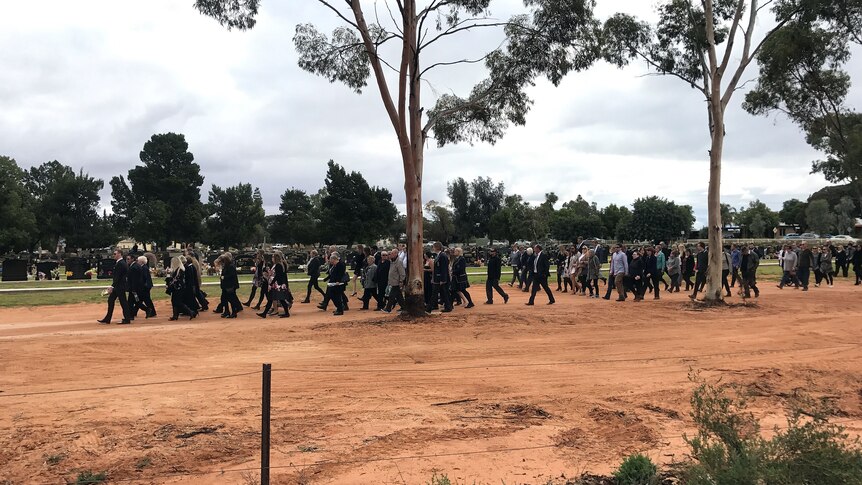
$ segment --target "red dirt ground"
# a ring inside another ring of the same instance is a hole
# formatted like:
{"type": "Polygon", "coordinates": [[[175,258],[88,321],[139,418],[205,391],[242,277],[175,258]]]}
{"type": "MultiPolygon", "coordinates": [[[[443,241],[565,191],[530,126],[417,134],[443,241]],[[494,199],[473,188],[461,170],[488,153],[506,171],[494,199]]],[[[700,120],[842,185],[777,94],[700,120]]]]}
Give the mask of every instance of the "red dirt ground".
{"type": "MultiPolygon", "coordinates": [[[[524,307],[525,294],[517,292],[508,305],[494,304],[405,324],[393,316],[352,310],[342,318],[318,311],[313,305],[296,305],[293,318],[261,320],[246,310],[238,320],[224,320],[211,313],[194,321],[168,322],[166,303],[159,303],[160,317],[124,326],[97,326],[103,305],[0,309],[0,484],[62,484],[82,470],[107,471],[112,483],[253,483],[258,468],[261,362],[273,363],[272,444],[273,483],[427,483],[435,471],[466,483],[544,484],[551,478],[590,472],[607,473],[628,453],[642,452],[663,464],[682,457],[686,449],[681,434],[692,429],[688,401],[694,385],[687,379],[690,369],[701,370],[702,377],[740,383],[758,395],[751,405],[767,427],[783,424],[788,401],[797,389],[828,399],[851,434],[862,432],[862,290],[841,280],[834,288],[780,291],[767,283],[757,306],[694,311],[683,293],[657,301],[615,303],[556,293],[559,304],[547,307],[541,295],[535,307],[524,307]],[[255,374],[201,381],[20,396],[15,394],[202,378],[237,373],[255,374]],[[184,438],[177,436],[206,427],[212,432],[184,438]],[[468,399],[459,404],[433,404],[468,399]]],[[[479,302],[484,288],[473,287],[479,302]]]]}

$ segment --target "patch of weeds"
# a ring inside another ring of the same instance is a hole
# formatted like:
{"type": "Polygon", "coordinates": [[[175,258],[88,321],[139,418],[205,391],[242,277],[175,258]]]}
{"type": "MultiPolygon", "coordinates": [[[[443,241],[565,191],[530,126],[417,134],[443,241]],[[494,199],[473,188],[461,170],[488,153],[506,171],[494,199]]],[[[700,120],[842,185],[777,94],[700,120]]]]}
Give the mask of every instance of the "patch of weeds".
{"type": "Polygon", "coordinates": [[[693,418],[698,430],[696,436],[684,438],[691,449],[691,461],[681,464],[682,480],[688,485],[708,485],[767,484],[800,485],[810,484],[831,485],[862,483],[862,447],[858,438],[850,440],[843,427],[828,422],[828,410],[810,400],[795,404],[784,428],[776,427],[774,436],[769,440],[762,438],[759,422],[747,408],[745,399],[729,385],[716,386],[701,382],[694,392],[691,401],[693,418]]]}
{"type": "Polygon", "coordinates": [[[252,472],[242,472],[241,476],[244,485],[260,485],[260,481],[259,474],[252,472]]]}
{"type": "Polygon", "coordinates": [[[147,457],[143,457],[137,461],[135,465],[135,470],[140,471],[148,467],[152,464],[152,462],[151,458],[147,457]]]}
{"type": "Polygon", "coordinates": [[[54,466],[58,464],[65,458],[65,454],[52,454],[54,455],[49,455],[45,456],[45,463],[50,466],[54,466]]]}
{"type": "Polygon", "coordinates": [[[91,471],[87,470],[79,473],[76,479],[73,483],[75,485],[89,485],[105,483],[107,479],[107,474],[104,472],[94,473],[91,471]]]}
{"type": "Polygon", "coordinates": [[[306,453],[310,453],[314,452],[319,451],[319,447],[316,445],[300,445],[297,447],[300,452],[306,453]]]}
{"type": "Polygon", "coordinates": [[[430,482],[426,485],[452,485],[452,483],[446,474],[438,475],[435,471],[430,482]]]}
{"type": "Polygon", "coordinates": [[[656,485],[659,481],[657,466],[647,457],[641,454],[635,454],[628,457],[624,460],[617,470],[612,473],[618,485],[656,485]]]}

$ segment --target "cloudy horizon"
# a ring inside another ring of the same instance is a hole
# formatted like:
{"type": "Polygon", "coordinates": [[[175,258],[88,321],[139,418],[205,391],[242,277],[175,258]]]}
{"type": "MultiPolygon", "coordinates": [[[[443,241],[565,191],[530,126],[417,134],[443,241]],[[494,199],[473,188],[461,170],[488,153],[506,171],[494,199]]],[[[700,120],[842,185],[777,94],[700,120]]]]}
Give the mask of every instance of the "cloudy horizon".
{"type": "MultiPolygon", "coordinates": [[[[373,83],[361,95],[298,69],[292,40],[295,24],[311,22],[326,32],[339,25],[333,14],[315,1],[263,2],[257,26],[249,32],[228,31],[184,2],[161,0],[136,4],[98,0],[81,9],[71,2],[17,2],[6,6],[0,25],[0,150],[26,168],[54,159],[105,181],[101,205],[110,210],[110,178],[139,165],[138,152],[153,133],[184,133],[204,177],[203,199],[211,187],[250,183],[261,190],[268,215],[277,212],[280,195],[289,187],[314,192],[323,185],[327,161],[333,159],[348,170],[361,172],[371,184],[389,189],[397,206],[404,212],[403,172],[397,142],[373,83]]],[[[424,200],[447,200],[446,183],[458,177],[488,176],[532,202],[542,202],[545,193],[554,191],[563,203],[580,195],[602,208],[611,203],[629,205],[638,197],[657,195],[694,207],[698,228],[705,222],[709,140],[705,109],[696,91],[675,78],[652,76],[642,63],[620,70],[601,62],[588,71],[568,76],[558,88],[541,79],[528,92],[535,102],[524,127],[511,127],[499,143],[438,147],[431,140],[425,153],[424,200]]],[[[821,156],[807,145],[800,130],[785,117],[753,117],[740,108],[745,93],[737,92],[727,113],[721,199],[737,208],[759,198],[777,211],[787,198],[803,199],[828,184],[821,175],[809,175],[811,161],[821,156]]],[[[464,94],[485,76],[482,66],[455,66],[430,73],[423,103],[429,108],[439,93],[464,94]]],[[[480,54],[500,44],[501,32],[482,32],[459,37],[480,54]]],[[[495,17],[505,18],[524,9],[519,1],[492,2],[495,17]]],[[[650,17],[648,2],[616,1],[613,8],[650,17]]],[[[461,45],[449,43],[430,55],[443,60],[455,48],[463,56],[461,45]]],[[[601,19],[613,13],[609,2],[598,2],[601,19]]],[[[856,55],[846,71],[862,73],[862,63],[856,55]]],[[[854,87],[847,103],[859,106],[860,90],[854,87]]],[[[742,80],[756,77],[755,65],[742,80]]]]}

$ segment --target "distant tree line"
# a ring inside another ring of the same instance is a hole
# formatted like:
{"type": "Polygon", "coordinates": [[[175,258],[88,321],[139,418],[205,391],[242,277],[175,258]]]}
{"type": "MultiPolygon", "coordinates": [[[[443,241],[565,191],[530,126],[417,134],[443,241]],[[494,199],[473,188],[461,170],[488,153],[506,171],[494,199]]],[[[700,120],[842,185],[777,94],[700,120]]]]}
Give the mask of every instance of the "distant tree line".
{"type": "MultiPolygon", "coordinates": [[[[101,210],[99,193],[105,182],[54,160],[25,170],[9,157],[0,157],[0,253],[38,248],[54,249],[61,240],[68,250],[107,247],[126,237],[165,246],[172,242],[200,242],[217,248],[237,248],[267,241],[287,244],[372,243],[380,239],[400,240],[406,232],[405,216],[398,211],[387,188],[371,186],[359,172],[350,172],[330,159],[323,187],[313,193],[289,187],[281,196],[278,214],[265,215],[261,191],[247,182],[228,187],[211,186],[205,203],[200,198],[204,179],[183,134],[154,134],[139,153],[141,164],[110,180],[112,214],[101,210]]],[[[485,176],[469,181],[459,177],[447,184],[448,201],[428,201],[424,208],[425,238],[445,243],[468,242],[478,238],[509,241],[553,239],[572,242],[578,237],[595,237],[617,240],[675,240],[689,235],[694,221],[693,207],[653,196],[636,199],[630,206],[610,204],[602,208],[580,196],[561,204],[555,193],[546,193],[542,202],[531,203],[518,194],[507,193],[505,186],[485,176]]],[[[722,222],[744,226],[745,237],[770,237],[781,221],[817,233],[849,233],[862,210],[855,202],[855,186],[828,186],[804,201],[790,199],[776,212],[759,200],[737,209],[727,204],[721,205],[722,222]]]]}

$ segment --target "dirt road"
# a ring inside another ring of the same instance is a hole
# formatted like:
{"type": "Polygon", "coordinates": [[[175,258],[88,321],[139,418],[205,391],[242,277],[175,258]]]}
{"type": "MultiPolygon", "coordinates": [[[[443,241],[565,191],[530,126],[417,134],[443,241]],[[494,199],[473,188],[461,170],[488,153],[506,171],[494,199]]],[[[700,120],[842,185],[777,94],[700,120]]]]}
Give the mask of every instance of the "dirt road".
{"type": "MultiPolygon", "coordinates": [[[[352,310],[342,318],[318,311],[313,305],[297,305],[292,319],[259,319],[246,310],[239,320],[224,320],[211,313],[194,321],[167,322],[166,302],[159,305],[160,317],[124,326],[95,324],[105,311],[101,305],[0,309],[0,482],[61,484],[83,470],[107,471],[112,483],[252,483],[258,466],[261,363],[273,363],[272,455],[273,483],[427,483],[435,470],[467,483],[543,484],[550,478],[589,472],[607,473],[629,453],[642,452],[663,463],[681,457],[686,448],[680,435],[691,428],[688,399],[694,386],[688,379],[689,369],[745,385],[758,396],[752,405],[767,426],[783,424],[787,398],[796,388],[830,400],[851,433],[862,433],[862,290],[841,280],[834,288],[820,288],[807,292],[765,287],[757,306],[705,311],[692,311],[684,294],[665,296],[659,301],[617,303],[557,293],[558,305],[547,306],[541,295],[535,307],[524,307],[525,295],[517,291],[511,300],[405,324],[393,316],[352,310]],[[57,392],[85,388],[104,389],[57,392]]],[[[472,288],[476,300],[482,302],[483,288],[472,288]]]]}

